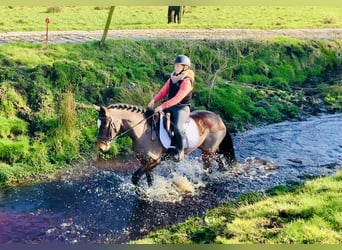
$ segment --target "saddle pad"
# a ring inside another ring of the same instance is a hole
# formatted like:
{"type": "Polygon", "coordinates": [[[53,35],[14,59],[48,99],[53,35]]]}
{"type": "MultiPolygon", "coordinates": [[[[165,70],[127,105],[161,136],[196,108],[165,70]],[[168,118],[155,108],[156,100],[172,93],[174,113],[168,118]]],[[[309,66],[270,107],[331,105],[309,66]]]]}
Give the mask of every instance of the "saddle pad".
{"type": "MultiPolygon", "coordinates": [[[[199,133],[198,128],[194,120],[193,120],[190,116],[184,124],[185,135],[183,137],[183,144],[185,149],[190,148],[197,147],[199,139],[199,133]]],[[[168,133],[164,126],[163,117],[164,116],[160,116],[160,124],[159,132],[160,140],[164,148],[168,149],[169,148],[174,148],[174,146],[171,146],[171,138],[168,133]]]]}

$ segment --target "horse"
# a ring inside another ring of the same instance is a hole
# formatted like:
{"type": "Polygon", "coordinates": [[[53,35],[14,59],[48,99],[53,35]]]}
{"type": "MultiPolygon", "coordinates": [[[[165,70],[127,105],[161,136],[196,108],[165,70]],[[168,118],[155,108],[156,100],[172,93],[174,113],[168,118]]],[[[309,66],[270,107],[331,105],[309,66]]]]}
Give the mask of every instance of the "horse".
{"type": "MultiPolygon", "coordinates": [[[[153,170],[162,160],[166,159],[168,149],[163,144],[160,138],[156,136],[156,132],[153,124],[154,114],[152,109],[152,115],[148,115],[148,110],[139,106],[119,103],[120,104],[113,104],[107,107],[94,105],[94,107],[98,112],[98,131],[96,143],[97,150],[104,151],[109,151],[111,142],[116,138],[124,134],[128,135],[132,140],[132,148],[136,157],[141,165],[132,175],[131,180],[134,185],[138,185],[140,178],[145,174],[149,186],[153,185],[153,170]]],[[[192,132],[195,131],[195,138],[190,145],[185,145],[184,154],[188,154],[199,148],[202,154],[203,169],[209,172],[214,158],[221,167],[233,164],[236,160],[231,136],[227,131],[226,127],[220,116],[210,111],[197,111],[192,111],[188,120],[193,123],[192,132]]]]}

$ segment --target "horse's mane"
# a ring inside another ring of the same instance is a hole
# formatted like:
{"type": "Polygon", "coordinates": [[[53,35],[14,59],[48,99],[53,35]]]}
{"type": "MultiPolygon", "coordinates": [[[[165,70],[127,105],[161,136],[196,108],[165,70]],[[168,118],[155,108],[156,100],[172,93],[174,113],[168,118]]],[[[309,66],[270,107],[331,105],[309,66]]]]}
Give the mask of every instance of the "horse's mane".
{"type": "Polygon", "coordinates": [[[142,107],[134,105],[127,104],[121,103],[117,103],[119,104],[112,104],[107,107],[109,109],[118,109],[129,110],[133,112],[141,113],[145,113],[146,110],[142,107]]]}

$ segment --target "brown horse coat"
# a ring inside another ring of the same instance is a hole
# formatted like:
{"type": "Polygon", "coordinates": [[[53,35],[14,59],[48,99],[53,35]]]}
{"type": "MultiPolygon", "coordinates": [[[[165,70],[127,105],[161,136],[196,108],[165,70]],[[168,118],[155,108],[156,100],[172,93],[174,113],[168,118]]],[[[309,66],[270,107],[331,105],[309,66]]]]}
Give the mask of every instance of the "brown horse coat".
{"type": "MultiPolygon", "coordinates": [[[[160,141],[152,138],[152,128],[148,120],[153,117],[145,117],[145,109],[133,105],[123,104],[117,104],[107,107],[93,105],[99,113],[98,124],[97,149],[105,151],[109,150],[111,141],[116,138],[120,131],[124,131],[119,135],[126,134],[133,139],[133,150],[137,158],[140,162],[142,166],[132,175],[132,183],[137,184],[142,175],[146,174],[148,184],[152,186],[153,177],[152,173],[154,168],[161,162],[167,151],[162,145],[160,141]]],[[[198,146],[191,148],[185,148],[186,155],[198,148],[202,151],[202,158],[204,169],[209,169],[216,153],[222,154],[228,163],[235,162],[235,156],[231,138],[220,116],[210,111],[194,111],[189,115],[196,122],[199,133],[198,146]]],[[[217,159],[219,164],[223,164],[222,157],[217,159]]]]}

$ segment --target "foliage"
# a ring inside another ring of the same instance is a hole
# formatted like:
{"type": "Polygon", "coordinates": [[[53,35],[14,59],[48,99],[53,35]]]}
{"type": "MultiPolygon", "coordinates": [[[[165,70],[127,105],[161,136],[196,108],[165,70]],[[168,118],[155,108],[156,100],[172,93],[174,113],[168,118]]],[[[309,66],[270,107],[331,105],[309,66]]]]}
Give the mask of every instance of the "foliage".
{"type": "Polygon", "coordinates": [[[57,125],[56,133],[52,139],[53,147],[51,148],[52,160],[56,162],[60,162],[60,161],[69,163],[75,159],[79,156],[79,145],[78,141],[79,131],[77,127],[76,106],[73,93],[69,91],[63,96],[58,116],[58,127],[57,125]]]}
{"type": "Polygon", "coordinates": [[[59,13],[63,10],[61,9],[63,8],[56,6],[52,7],[49,7],[46,12],[49,13],[59,13]]]}
{"type": "Polygon", "coordinates": [[[160,87],[156,84],[154,84],[143,86],[142,86],[138,84],[132,83],[130,84],[129,84],[125,87],[117,88],[118,95],[116,99],[119,103],[124,103],[141,106],[143,107],[147,107],[147,105],[155,94],[156,94],[156,89],[160,87]]]}
{"type": "Polygon", "coordinates": [[[328,110],[332,111],[330,112],[334,112],[342,109],[342,88],[341,84],[335,85],[321,84],[318,86],[321,90],[321,95],[323,99],[327,105],[328,110]]]}

